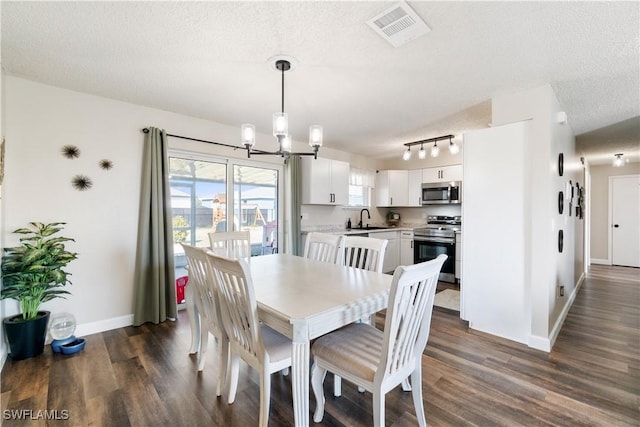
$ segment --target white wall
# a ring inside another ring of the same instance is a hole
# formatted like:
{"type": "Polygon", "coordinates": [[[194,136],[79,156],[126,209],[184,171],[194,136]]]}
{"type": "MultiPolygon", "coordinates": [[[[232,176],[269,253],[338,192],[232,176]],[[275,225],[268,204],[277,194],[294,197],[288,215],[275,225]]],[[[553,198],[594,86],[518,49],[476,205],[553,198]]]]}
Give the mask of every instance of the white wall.
{"type": "MultiPolygon", "coordinates": [[[[492,124],[498,126],[524,120],[532,119],[531,142],[526,148],[528,182],[526,186],[531,219],[525,231],[529,261],[526,273],[530,283],[531,325],[529,346],[549,350],[552,345],[574,297],[581,278],[575,278],[576,267],[576,232],[582,233],[582,223],[573,215],[569,216],[567,206],[563,215],[558,215],[557,204],[558,193],[561,189],[566,193],[569,182],[584,184],[583,168],[575,151],[575,140],[569,123],[561,124],[556,121],[556,114],[562,110],[550,86],[546,85],[518,93],[495,97],[492,101],[492,124]],[[557,248],[557,237],[559,228],[564,232],[564,252],[559,254],[557,248]],[[557,161],[558,153],[564,153],[564,173],[562,177],[558,176],[557,161]],[[565,297],[558,296],[558,286],[565,286],[565,297]]],[[[581,252],[577,258],[583,259],[581,252]]]]}
{"type": "MultiPolygon", "coordinates": [[[[67,288],[72,294],[66,300],[58,299],[44,304],[43,309],[55,312],[69,311],[75,315],[78,322],[77,336],[131,324],[133,308],[134,264],[136,249],[141,161],[144,139],[141,128],[151,126],[161,127],[171,133],[232,144],[238,142],[239,129],[213,122],[49,86],[14,77],[6,76],[5,98],[6,170],[3,192],[2,216],[3,228],[2,238],[10,247],[19,241],[11,231],[24,226],[30,221],[62,221],[68,223],[62,235],[77,239],[68,248],[79,253],[79,257],[68,266],[73,284],[67,288]],[[93,180],[93,188],[80,193],[71,186],[71,178],[77,174],[85,174],[93,180]],[[61,147],[67,144],[77,145],[82,152],[78,159],[70,160],[61,156],[61,147]],[[98,168],[100,159],[111,159],[115,167],[108,172],[98,168]]],[[[170,148],[244,158],[244,152],[218,148],[212,145],[169,138],[170,148]]],[[[273,138],[268,135],[258,135],[257,148],[266,148],[273,138]]],[[[18,313],[18,304],[11,300],[6,302],[6,316],[18,313]]],[[[281,158],[264,157],[259,160],[281,163],[281,158]]]]}

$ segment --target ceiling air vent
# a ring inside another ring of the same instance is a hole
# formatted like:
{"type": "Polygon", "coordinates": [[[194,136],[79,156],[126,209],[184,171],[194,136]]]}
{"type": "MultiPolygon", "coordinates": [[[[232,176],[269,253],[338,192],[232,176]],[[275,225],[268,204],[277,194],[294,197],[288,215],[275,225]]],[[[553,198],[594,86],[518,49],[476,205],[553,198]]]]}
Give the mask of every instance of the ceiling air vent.
{"type": "Polygon", "coordinates": [[[414,39],[431,31],[424,21],[404,2],[400,2],[366,22],[367,24],[375,30],[379,35],[393,46],[398,47],[414,39]]]}

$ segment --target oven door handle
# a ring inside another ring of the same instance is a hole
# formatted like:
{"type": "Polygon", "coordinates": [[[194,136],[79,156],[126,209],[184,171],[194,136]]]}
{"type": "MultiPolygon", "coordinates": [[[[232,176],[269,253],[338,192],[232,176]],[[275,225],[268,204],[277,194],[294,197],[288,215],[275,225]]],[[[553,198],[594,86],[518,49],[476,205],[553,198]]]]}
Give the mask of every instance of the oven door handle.
{"type": "Polygon", "coordinates": [[[425,242],[443,243],[455,245],[455,239],[448,238],[426,237],[414,237],[414,241],[425,242]]]}

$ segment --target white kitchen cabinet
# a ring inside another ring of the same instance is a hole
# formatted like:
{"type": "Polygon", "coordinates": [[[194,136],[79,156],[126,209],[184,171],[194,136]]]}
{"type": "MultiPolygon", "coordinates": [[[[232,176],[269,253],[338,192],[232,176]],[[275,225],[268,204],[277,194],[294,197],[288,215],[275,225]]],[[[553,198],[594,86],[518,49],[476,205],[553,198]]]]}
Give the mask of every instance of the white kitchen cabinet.
{"type": "Polygon", "coordinates": [[[447,182],[452,181],[462,181],[463,173],[463,169],[462,165],[453,165],[451,166],[447,166],[435,168],[430,168],[422,169],[422,182],[427,183],[447,182]]]}
{"type": "Polygon", "coordinates": [[[399,248],[398,231],[385,231],[383,232],[370,233],[369,237],[384,239],[388,241],[383,262],[383,272],[393,272],[399,264],[399,248]]]}
{"type": "Polygon", "coordinates": [[[376,206],[381,207],[393,207],[409,206],[408,191],[408,170],[388,170],[378,172],[376,176],[376,206]]]}
{"type": "Polygon", "coordinates": [[[408,170],[408,202],[407,206],[413,207],[418,206],[422,206],[422,169],[418,169],[414,170],[408,170]]]}
{"type": "Polygon", "coordinates": [[[303,157],[301,160],[301,177],[302,185],[301,204],[329,205],[348,205],[349,163],[340,161],[322,158],[314,159],[311,157],[303,157]]]}
{"type": "Polygon", "coordinates": [[[414,265],[414,255],[413,240],[414,236],[413,231],[406,230],[408,231],[400,231],[400,256],[399,265],[414,265]]]}

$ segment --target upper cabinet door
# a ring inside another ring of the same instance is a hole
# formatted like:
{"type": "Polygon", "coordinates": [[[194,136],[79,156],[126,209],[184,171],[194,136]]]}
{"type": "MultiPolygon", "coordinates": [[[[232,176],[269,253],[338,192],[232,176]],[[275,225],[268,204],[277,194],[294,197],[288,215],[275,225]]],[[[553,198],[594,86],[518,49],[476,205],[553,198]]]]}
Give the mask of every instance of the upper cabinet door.
{"type": "Polygon", "coordinates": [[[336,205],[348,205],[348,200],[349,168],[349,163],[345,162],[322,158],[314,159],[311,157],[303,157],[301,160],[302,199],[301,204],[336,205]]]}
{"type": "Polygon", "coordinates": [[[430,168],[422,169],[422,182],[427,183],[432,183],[454,181],[461,181],[463,174],[462,170],[462,165],[453,165],[451,166],[447,166],[435,168],[430,168]]]}
{"type": "Polygon", "coordinates": [[[442,175],[444,181],[462,181],[463,177],[463,169],[462,165],[455,165],[442,168],[442,175]]]}
{"type": "Polygon", "coordinates": [[[426,169],[422,169],[422,182],[425,183],[431,183],[440,182],[441,180],[440,175],[441,177],[441,172],[442,168],[424,168],[426,169]]]}
{"type": "Polygon", "coordinates": [[[376,179],[376,206],[383,207],[397,207],[408,206],[409,201],[408,196],[408,170],[388,170],[378,172],[376,179]]]}
{"type": "Polygon", "coordinates": [[[331,160],[331,190],[334,196],[333,198],[334,202],[333,204],[340,205],[348,205],[348,191],[350,167],[349,163],[341,161],[331,160]]]}

